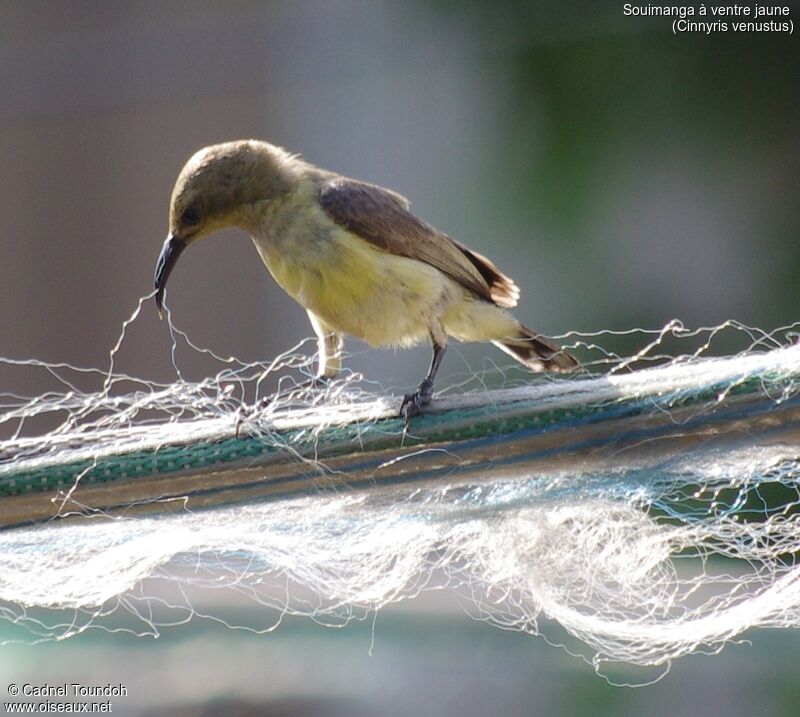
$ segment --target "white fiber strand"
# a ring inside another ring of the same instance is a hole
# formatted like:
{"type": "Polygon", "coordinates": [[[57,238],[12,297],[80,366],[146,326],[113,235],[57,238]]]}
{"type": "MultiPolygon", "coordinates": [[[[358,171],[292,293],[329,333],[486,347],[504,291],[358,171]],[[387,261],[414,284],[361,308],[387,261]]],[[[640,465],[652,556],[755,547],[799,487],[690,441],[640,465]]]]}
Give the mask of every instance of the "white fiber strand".
{"type": "MultiPolygon", "coordinates": [[[[585,430],[578,418],[603,407],[611,431],[614,409],[635,404],[639,413],[625,413],[624,433],[603,435],[602,452],[597,446],[603,423],[576,442],[578,459],[565,460],[561,449],[536,450],[531,463],[512,462],[481,471],[449,474],[448,469],[419,481],[358,484],[280,438],[287,429],[322,438],[328,429],[351,423],[364,432],[395,413],[398,401],[360,389],[357,376],[347,376],[323,402],[302,392],[273,402],[261,411],[240,414],[241,399],[274,373],[295,370],[306,362],[294,352],[266,366],[227,361],[218,375],[197,384],[180,381],[170,387],[99,372],[100,391],[80,391],[76,369],[40,364],[66,387],[39,397],[0,396],[0,481],[12,474],[172,445],[232,438],[237,428],[283,447],[289,459],[313,471],[310,492],[201,510],[187,509],[172,495],[173,511],[163,515],[92,512],[91,518],[0,530],[0,615],[16,623],[27,641],[65,637],[92,627],[114,629],[121,613],[138,622],[124,629],[147,635],[214,609],[197,607],[198,595],[220,590],[249,599],[264,616],[237,626],[268,632],[287,614],[306,615],[323,623],[341,625],[427,589],[447,587],[461,595],[471,613],[498,626],[538,633],[553,621],[587,646],[587,659],[657,666],[694,651],[716,651],[751,627],[800,627],[800,449],[793,424],[800,366],[795,326],[768,334],[733,323],[689,332],[675,321],[660,331],[572,335],[573,346],[591,352],[594,374],[514,385],[502,374],[477,379],[499,385],[490,392],[449,395],[434,402],[436,416],[495,405],[499,417],[514,415],[520,405],[558,413],[567,432],[585,430]],[[625,359],[596,348],[595,341],[637,336],[646,347],[625,359]],[[24,434],[31,414],[60,414],[62,424],[44,435],[24,434]],[[744,341],[738,353],[724,357],[707,356],[724,331],[744,341]],[[669,435],[645,422],[652,416],[671,427],[669,435]],[[759,401],[739,399],[743,385],[759,401]]],[[[375,472],[415,460],[420,467],[457,464],[466,449],[456,441],[435,449],[417,444],[387,458],[375,472]]],[[[402,448],[402,426],[386,430],[402,448]]]]}

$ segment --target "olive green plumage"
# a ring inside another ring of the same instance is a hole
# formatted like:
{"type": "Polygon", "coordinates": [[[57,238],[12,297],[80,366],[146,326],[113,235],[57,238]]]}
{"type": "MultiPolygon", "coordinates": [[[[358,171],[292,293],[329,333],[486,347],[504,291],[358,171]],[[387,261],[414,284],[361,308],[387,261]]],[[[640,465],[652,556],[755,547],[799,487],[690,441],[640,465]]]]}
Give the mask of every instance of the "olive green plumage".
{"type": "Polygon", "coordinates": [[[160,309],[167,278],[183,249],[198,239],[226,226],[238,226],[249,233],[267,269],[282,288],[306,310],[319,340],[319,378],[331,378],[340,370],[343,335],[351,335],[376,346],[407,346],[430,339],[434,348],[434,361],[418,392],[406,396],[401,413],[409,419],[431,400],[433,381],[449,337],[465,341],[490,341],[533,370],[569,371],[579,367],[576,359],[549,340],[526,328],[506,310],[516,305],[520,289],[487,258],[461,245],[411,213],[409,201],[393,191],[324,171],[269,143],[245,140],[206,147],[190,158],[177,179],[170,203],[170,231],[156,270],[156,300],[160,309]]]}

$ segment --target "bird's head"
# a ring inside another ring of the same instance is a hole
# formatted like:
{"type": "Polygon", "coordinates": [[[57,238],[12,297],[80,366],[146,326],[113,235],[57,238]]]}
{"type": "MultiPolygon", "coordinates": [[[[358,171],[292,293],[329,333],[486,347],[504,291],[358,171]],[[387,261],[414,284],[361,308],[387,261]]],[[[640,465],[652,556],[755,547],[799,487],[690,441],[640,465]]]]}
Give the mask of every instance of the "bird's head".
{"type": "Polygon", "coordinates": [[[291,189],[297,169],[301,163],[282,149],[257,140],[241,140],[206,147],[195,153],[187,162],[179,174],[171,196],[169,215],[169,232],[159,257],[154,278],[156,292],[155,301],[161,316],[164,292],[168,278],[179,257],[189,244],[220,229],[230,226],[252,228],[257,216],[257,205],[272,200],[291,189]]]}

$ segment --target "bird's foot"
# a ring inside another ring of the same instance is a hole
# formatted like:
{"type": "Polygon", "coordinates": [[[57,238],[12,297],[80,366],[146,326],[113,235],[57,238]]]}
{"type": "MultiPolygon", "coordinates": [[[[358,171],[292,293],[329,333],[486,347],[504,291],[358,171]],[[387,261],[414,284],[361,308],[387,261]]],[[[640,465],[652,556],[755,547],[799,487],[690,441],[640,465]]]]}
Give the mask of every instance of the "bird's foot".
{"type": "Polygon", "coordinates": [[[415,416],[421,415],[425,407],[430,404],[433,393],[433,382],[427,380],[422,382],[419,388],[416,392],[405,395],[400,409],[400,417],[404,418],[407,427],[411,420],[415,416]]]}
{"type": "Polygon", "coordinates": [[[277,401],[291,398],[295,395],[307,391],[311,391],[328,387],[330,379],[325,376],[318,376],[294,385],[288,389],[281,390],[274,394],[262,398],[255,402],[252,406],[242,404],[237,413],[235,428],[235,438],[239,437],[242,424],[274,402],[277,401]]]}

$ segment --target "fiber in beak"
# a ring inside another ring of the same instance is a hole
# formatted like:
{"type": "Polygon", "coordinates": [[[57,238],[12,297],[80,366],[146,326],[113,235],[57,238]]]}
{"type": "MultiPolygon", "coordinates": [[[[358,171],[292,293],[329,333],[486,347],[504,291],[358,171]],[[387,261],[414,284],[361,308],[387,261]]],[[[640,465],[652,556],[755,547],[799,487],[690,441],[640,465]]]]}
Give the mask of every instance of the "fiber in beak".
{"type": "Polygon", "coordinates": [[[166,284],[172,270],[181,254],[187,245],[184,240],[169,234],[164,243],[157,264],[154,278],[154,282],[156,291],[155,300],[159,318],[163,318],[163,300],[166,284]]]}

